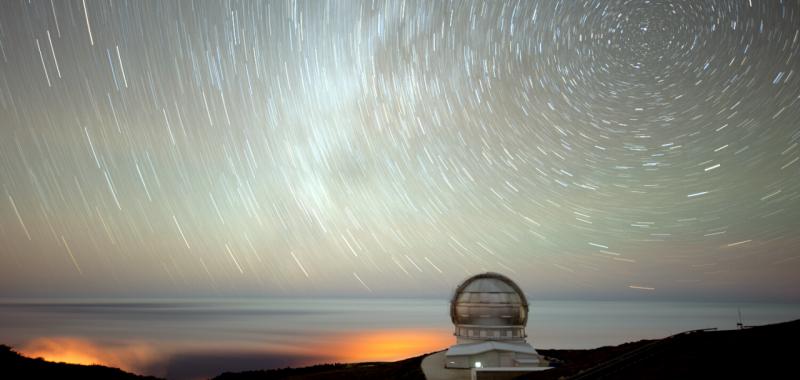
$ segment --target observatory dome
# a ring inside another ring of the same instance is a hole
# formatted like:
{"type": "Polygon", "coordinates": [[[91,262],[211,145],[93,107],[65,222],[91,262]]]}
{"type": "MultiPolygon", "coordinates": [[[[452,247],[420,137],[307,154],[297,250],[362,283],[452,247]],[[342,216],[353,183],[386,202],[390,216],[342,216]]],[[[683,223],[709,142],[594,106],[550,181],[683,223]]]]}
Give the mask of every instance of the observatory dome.
{"type": "Polygon", "coordinates": [[[450,309],[451,319],[455,326],[455,333],[460,343],[491,340],[496,341],[524,341],[526,336],[525,330],[528,314],[528,303],[521,289],[511,280],[503,275],[489,272],[470,277],[457,287],[451,300],[450,309]]]}

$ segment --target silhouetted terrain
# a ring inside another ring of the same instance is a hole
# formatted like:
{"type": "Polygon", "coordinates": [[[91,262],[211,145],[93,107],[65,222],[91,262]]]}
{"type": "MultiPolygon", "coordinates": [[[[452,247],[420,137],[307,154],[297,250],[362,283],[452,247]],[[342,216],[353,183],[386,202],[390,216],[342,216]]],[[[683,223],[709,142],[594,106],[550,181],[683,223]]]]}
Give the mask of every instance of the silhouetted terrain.
{"type": "Polygon", "coordinates": [[[238,373],[225,373],[215,378],[215,380],[284,380],[352,379],[421,380],[426,379],[420,367],[423,358],[429,354],[425,354],[395,362],[386,362],[343,364],[326,364],[300,368],[291,368],[244,372],[238,373]]]}
{"type": "Polygon", "coordinates": [[[743,330],[709,331],[700,331],[652,341],[641,341],[613,347],[603,347],[591,350],[537,350],[540,354],[562,360],[564,365],[547,371],[528,374],[517,378],[522,379],[537,380],[566,378],[573,379],[716,379],[759,379],[800,378],[800,371],[795,362],[800,355],[800,349],[795,343],[800,337],[800,319],[794,321],[756,327],[743,330]]]}
{"type": "Polygon", "coordinates": [[[146,376],[141,376],[125,372],[119,369],[96,365],[84,365],[48,362],[40,358],[34,359],[23,356],[4,345],[0,345],[0,378],[7,379],[82,379],[115,380],[158,380],[158,378],[146,376]]]}

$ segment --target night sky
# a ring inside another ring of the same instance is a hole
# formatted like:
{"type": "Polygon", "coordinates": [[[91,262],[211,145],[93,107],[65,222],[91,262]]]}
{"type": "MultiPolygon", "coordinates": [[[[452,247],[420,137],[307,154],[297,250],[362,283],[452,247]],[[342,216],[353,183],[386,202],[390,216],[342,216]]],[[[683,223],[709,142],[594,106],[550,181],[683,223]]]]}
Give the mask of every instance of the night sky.
{"type": "Polygon", "coordinates": [[[0,9],[0,296],[188,296],[192,295],[445,296],[467,275],[488,270],[502,272],[518,282],[531,298],[800,299],[800,5],[794,1],[586,1],[456,2],[68,1],[5,1],[0,9]]]}

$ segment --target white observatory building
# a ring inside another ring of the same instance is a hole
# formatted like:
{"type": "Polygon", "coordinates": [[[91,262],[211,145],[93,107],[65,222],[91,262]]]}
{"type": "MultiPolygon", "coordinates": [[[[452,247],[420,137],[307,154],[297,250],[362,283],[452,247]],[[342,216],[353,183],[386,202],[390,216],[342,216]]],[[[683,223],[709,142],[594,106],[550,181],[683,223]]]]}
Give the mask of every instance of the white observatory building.
{"type": "Polygon", "coordinates": [[[525,328],[528,317],[528,303],[522,290],[510,279],[500,274],[488,272],[470,277],[457,287],[450,303],[450,315],[455,328],[454,334],[457,338],[457,343],[449,348],[445,355],[445,367],[457,369],[496,367],[540,367],[539,356],[533,347],[527,343],[525,328]]]}

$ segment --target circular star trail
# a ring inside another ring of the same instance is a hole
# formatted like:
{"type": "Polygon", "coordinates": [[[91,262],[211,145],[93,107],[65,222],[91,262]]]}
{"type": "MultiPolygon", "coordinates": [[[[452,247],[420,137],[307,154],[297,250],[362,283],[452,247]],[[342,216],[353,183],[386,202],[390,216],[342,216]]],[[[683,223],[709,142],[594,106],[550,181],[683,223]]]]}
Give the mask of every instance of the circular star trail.
{"type": "Polygon", "coordinates": [[[532,297],[705,297],[796,298],[800,219],[800,81],[800,7],[792,1],[742,1],[300,2],[202,1],[198,2],[86,1],[5,2],[0,16],[0,273],[3,295],[178,295],[197,294],[282,295],[445,294],[466,275],[487,270],[502,272],[518,281],[532,297]]]}

